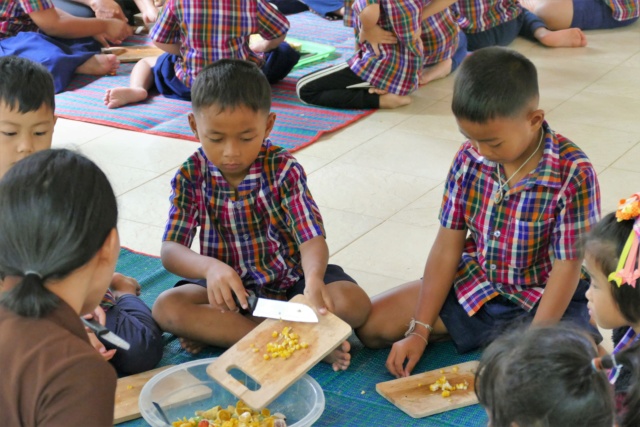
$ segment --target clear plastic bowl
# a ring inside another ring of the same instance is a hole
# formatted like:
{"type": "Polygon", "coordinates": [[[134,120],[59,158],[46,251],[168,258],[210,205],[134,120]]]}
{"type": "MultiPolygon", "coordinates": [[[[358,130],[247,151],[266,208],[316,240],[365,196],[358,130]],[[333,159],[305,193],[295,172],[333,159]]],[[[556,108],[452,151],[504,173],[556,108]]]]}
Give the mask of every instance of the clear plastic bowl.
{"type": "MultiPolygon", "coordinates": [[[[139,399],[139,407],[144,420],[153,426],[168,426],[152,402],[159,404],[169,421],[173,422],[184,417],[193,417],[196,410],[206,410],[217,405],[224,407],[237,404],[238,399],[206,374],[206,368],[216,358],[208,358],[182,364],[163,371],[155,376],[145,384],[141,391],[139,399]]],[[[279,412],[285,415],[288,427],[310,427],[321,415],[325,406],[325,398],[321,386],[309,375],[305,375],[267,406],[273,413],[279,412]]],[[[256,389],[256,383],[249,377],[241,373],[237,374],[232,371],[232,375],[246,384],[249,389],[256,389]]]]}

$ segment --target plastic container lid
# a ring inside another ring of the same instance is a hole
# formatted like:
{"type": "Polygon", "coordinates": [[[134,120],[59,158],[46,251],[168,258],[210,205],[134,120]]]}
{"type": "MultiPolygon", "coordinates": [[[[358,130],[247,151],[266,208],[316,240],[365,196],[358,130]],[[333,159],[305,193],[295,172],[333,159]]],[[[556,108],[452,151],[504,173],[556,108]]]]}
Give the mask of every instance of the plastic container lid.
{"type": "MultiPolygon", "coordinates": [[[[217,405],[224,407],[231,405],[235,406],[238,399],[206,374],[206,368],[216,358],[208,358],[182,364],[159,373],[145,384],[141,391],[139,399],[139,408],[144,419],[153,426],[168,426],[152,402],[159,404],[169,421],[172,422],[185,417],[189,418],[195,416],[195,411],[209,409],[217,405]]],[[[310,427],[322,414],[325,404],[324,394],[319,384],[310,375],[306,375],[291,386],[268,406],[272,413],[280,412],[285,415],[288,427],[310,427]]],[[[239,372],[237,374],[231,371],[235,378],[243,382],[251,389],[256,389],[257,385],[251,378],[239,372]]]]}

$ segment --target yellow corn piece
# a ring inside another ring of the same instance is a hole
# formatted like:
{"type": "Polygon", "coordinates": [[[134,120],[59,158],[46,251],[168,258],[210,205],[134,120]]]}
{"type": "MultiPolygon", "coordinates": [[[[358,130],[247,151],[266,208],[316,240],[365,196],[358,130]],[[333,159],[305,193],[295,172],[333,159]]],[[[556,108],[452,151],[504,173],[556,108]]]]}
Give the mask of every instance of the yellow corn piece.
{"type": "Polygon", "coordinates": [[[450,392],[449,390],[444,390],[442,393],[442,397],[449,397],[451,393],[450,392]]]}

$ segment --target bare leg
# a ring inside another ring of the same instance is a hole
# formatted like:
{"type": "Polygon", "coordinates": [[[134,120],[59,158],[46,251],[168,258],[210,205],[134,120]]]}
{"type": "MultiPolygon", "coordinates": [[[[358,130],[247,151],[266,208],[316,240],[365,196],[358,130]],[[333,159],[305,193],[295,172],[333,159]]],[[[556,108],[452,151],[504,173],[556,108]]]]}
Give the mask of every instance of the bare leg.
{"type": "Polygon", "coordinates": [[[536,15],[543,21],[549,30],[555,30],[553,31],[568,29],[570,28],[573,18],[573,0],[525,0],[525,2],[520,2],[523,6],[536,15]]]}
{"type": "Polygon", "coordinates": [[[403,96],[387,93],[380,96],[379,105],[380,109],[392,109],[408,105],[412,102],[411,97],[407,95],[403,96]]]}
{"type": "MultiPolygon", "coordinates": [[[[344,281],[339,281],[327,284],[327,289],[334,304],[334,314],[346,322],[354,329],[363,325],[368,317],[371,310],[371,302],[365,291],[355,283],[344,281]]],[[[342,370],[346,370],[350,364],[350,344],[346,341],[324,359],[324,362],[330,363],[335,371],[342,370]]]]}
{"type": "Polygon", "coordinates": [[[538,28],[534,33],[534,37],[542,44],[549,47],[583,47],[587,45],[586,37],[580,29],[576,28],[571,28],[562,30],[554,31],[544,28],[538,28]]]}
{"type": "Polygon", "coordinates": [[[104,101],[105,105],[109,108],[117,108],[132,103],[143,101],[148,97],[148,91],[151,87],[153,83],[153,75],[152,68],[155,64],[158,58],[144,58],[137,62],[132,71],[130,79],[130,87],[120,87],[106,90],[104,101]]]}
{"type": "Polygon", "coordinates": [[[75,70],[75,73],[101,76],[115,73],[119,66],[120,62],[115,54],[96,54],[86,61],[75,70]]]}
{"type": "MultiPolygon", "coordinates": [[[[362,327],[356,329],[356,333],[365,346],[372,348],[384,348],[403,338],[414,313],[422,282],[418,280],[404,284],[389,290],[372,298],[372,309],[367,321],[362,327]]],[[[447,329],[439,317],[435,324],[431,337],[447,334],[447,329]]]]}
{"type": "Polygon", "coordinates": [[[179,337],[182,345],[187,351],[198,352],[202,344],[219,346],[225,348],[230,347],[238,341],[257,326],[259,322],[235,312],[222,312],[209,305],[206,289],[198,285],[192,284],[185,285],[165,291],[159,296],[153,306],[152,313],[153,317],[162,329],[179,337]]]}
{"type": "Polygon", "coordinates": [[[451,73],[452,65],[452,60],[451,58],[433,65],[431,65],[423,69],[419,82],[420,85],[425,85],[430,82],[436,80],[443,78],[447,76],[451,73]]]}

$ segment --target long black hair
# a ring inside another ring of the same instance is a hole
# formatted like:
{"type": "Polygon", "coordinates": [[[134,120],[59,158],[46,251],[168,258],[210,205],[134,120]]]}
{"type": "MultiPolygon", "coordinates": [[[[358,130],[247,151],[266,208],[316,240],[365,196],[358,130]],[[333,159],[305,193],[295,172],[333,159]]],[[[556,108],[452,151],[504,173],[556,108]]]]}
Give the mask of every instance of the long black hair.
{"type": "Polygon", "coordinates": [[[51,279],[60,279],[87,263],[101,248],[110,232],[117,226],[117,204],[112,188],[104,173],[92,161],[65,148],[38,152],[19,162],[0,180],[0,277],[21,276],[22,280],[11,289],[0,296],[0,304],[22,316],[39,317],[47,314],[59,304],[59,298],[44,287],[44,283],[51,279]]]}
{"type": "Polygon", "coordinates": [[[518,426],[545,427],[562,427],[571,426],[592,427],[613,426],[615,409],[612,390],[604,372],[593,370],[591,360],[597,356],[595,344],[588,335],[572,326],[563,324],[550,327],[540,327],[518,328],[498,338],[483,353],[476,376],[475,390],[481,405],[487,409],[492,427],[511,427],[515,422],[518,426]]]}

